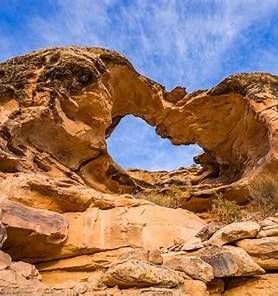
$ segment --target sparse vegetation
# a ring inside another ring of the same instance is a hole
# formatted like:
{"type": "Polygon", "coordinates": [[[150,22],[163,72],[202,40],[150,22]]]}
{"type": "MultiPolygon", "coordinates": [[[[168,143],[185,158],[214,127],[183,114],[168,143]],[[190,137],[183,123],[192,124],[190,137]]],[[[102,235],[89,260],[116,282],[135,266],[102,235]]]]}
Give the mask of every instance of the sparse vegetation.
{"type": "Polygon", "coordinates": [[[256,177],[249,186],[249,190],[251,202],[253,202],[256,206],[263,216],[268,216],[278,211],[278,184],[274,177],[270,173],[263,176],[256,177]]]}
{"type": "Polygon", "coordinates": [[[161,206],[172,208],[177,208],[181,207],[182,203],[190,197],[190,190],[188,189],[182,189],[179,187],[175,185],[170,185],[169,187],[164,189],[165,190],[160,190],[154,189],[150,191],[141,192],[137,194],[138,199],[139,198],[143,198],[157,204],[161,206]]]}
{"type": "Polygon", "coordinates": [[[211,211],[216,217],[219,222],[222,222],[227,224],[240,221],[242,220],[242,216],[240,208],[239,204],[238,206],[235,201],[231,201],[224,199],[221,193],[219,194],[216,193],[216,197],[217,197],[214,201],[212,205],[212,209],[211,211]]]}

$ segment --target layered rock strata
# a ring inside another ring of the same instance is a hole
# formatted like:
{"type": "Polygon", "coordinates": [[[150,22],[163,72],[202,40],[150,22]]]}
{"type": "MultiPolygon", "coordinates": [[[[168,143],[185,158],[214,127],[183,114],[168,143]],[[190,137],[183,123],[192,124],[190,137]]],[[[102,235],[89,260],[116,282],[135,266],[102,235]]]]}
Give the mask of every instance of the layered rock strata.
{"type": "Polygon", "coordinates": [[[276,248],[278,228],[274,218],[264,224],[244,222],[223,227],[208,225],[196,215],[188,210],[201,211],[208,209],[217,191],[224,197],[244,204],[248,197],[248,186],[255,177],[262,176],[267,172],[275,176],[277,164],[277,137],[276,133],[278,80],[276,76],[261,73],[232,75],[211,89],[187,94],[184,88],[178,87],[168,93],[163,86],[137,73],[124,56],[106,49],[83,47],[67,47],[42,50],[9,60],[0,66],[0,293],[53,293],[132,295],[193,295],[194,291],[207,296],[209,291],[237,293],[237,278],[248,276],[255,277],[258,284],[276,277],[262,273],[278,269],[276,248]],[[135,170],[126,171],[116,164],[107,151],[106,140],[123,117],[130,114],[141,118],[156,128],[157,135],[168,138],[174,145],[199,144],[205,152],[194,159],[201,167],[193,168],[181,168],[172,172],[150,172],[135,170]],[[179,209],[160,206],[145,199],[147,194],[169,191],[174,186],[183,190],[179,209]]]}

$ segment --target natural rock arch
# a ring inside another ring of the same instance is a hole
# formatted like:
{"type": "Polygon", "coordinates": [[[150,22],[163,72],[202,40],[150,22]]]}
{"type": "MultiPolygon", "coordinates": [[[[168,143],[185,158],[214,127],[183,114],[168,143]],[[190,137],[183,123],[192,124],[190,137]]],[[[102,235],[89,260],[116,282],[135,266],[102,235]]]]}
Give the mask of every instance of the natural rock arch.
{"type": "MultiPolygon", "coordinates": [[[[277,77],[269,74],[258,73],[252,74],[239,74],[228,77],[217,86],[207,90],[187,94],[184,88],[178,87],[168,93],[161,85],[137,73],[131,64],[122,55],[105,49],[82,47],[68,47],[64,48],[50,48],[12,59],[0,65],[1,129],[1,148],[0,171],[5,172],[39,173],[54,178],[62,176],[90,186],[104,192],[124,193],[143,188],[148,182],[142,182],[138,173],[124,171],[113,161],[107,152],[105,140],[111,133],[121,118],[129,114],[139,117],[155,127],[158,134],[171,140],[173,144],[199,144],[206,153],[196,158],[196,162],[202,165],[202,169],[194,172],[186,171],[186,178],[191,178],[195,189],[186,207],[193,209],[204,208],[215,191],[221,191],[228,198],[234,198],[235,191],[239,202],[246,198],[246,185],[253,175],[262,173],[266,169],[270,170],[277,166],[277,138],[275,134],[277,117],[277,77]]],[[[183,176],[185,171],[179,171],[176,175],[183,176]]]]}

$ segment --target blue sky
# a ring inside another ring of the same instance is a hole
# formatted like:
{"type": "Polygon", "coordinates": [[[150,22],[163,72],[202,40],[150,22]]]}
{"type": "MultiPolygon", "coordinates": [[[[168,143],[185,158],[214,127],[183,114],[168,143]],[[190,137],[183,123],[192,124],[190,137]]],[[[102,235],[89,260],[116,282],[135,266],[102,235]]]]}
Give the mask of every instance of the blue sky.
{"type": "MultiPolygon", "coordinates": [[[[125,54],[139,72],[165,85],[168,90],[177,85],[185,86],[189,91],[211,87],[230,74],[240,72],[266,71],[278,75],[278,0],[132,0],[4,0],[0,0],[0,61],[38,48],[61,45],[82,45],[107,47],[125,54]]],[[[171,169],[190,164],[192,160],[192,155],[197,154],[199,150],[197,146],[183,147],[176,147],[156,136],[154,130],[139,119],[128,117],[123,120],[109,139],[109,150],[115,159],[124,167],[138,167],[148,169],[171,169]]]]}

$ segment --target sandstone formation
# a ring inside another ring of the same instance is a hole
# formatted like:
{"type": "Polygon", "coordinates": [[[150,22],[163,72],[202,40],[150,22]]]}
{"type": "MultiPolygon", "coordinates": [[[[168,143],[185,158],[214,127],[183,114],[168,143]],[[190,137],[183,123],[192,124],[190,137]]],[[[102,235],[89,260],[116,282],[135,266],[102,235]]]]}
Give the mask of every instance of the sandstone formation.
{"type": "Polygon", "coordinates": [[[213,247],[208,247],[201,250],[199,254],[200,258],[212,266],[214,273],[214,277],[218,278],[227,277],[250,276],[259,275],[264,274],[264,270],[257,264],[251,258],[243,249],[232,246],[224,246],[223,248],[213,247]]]}
{"type": "Polygon", "coordinates": [[[247,296],[251,295],[254,296],[258,296],[262,295],[269,296],[273,296],[278,294],[278,279],[276,274],[270,274],[262,276],[260,278],[250,279],[251,278],[241,279],[236,279],[231,281],[228,286],[228,290],[222,295],[226,296],[239,296],[237,295],[247,296]]]}
{"type": "Polygon", "coordinates": [[[0,65],[0,294],[37,295],[41,294],[96,295],[222,295],[255,293],[277,275],[263,274],[266,270],[278,270],[277,255],[278,220],[274,216],[261,222],[242,222],[224,226],[213,223],[208,224],[193,212],[207,211],[216,195],[243,204],[248,202],[252,182],[268,173],[276,176],[278,155],[277,115],[278,77],[267,73],[239,74],[230,76],[211,89],[187,93],[183,87],[177,87],[169,92],[161,85],[139,74],[124,56],[106,49],[85,47],[58,47],[38,51],[8,60],[0,65]],[[115,163],[107,151],[106,141],[122,118],[130,114],[139,117],[155,127],[158,135],[167,138],[175,145],[199,144],[205,153],[193,159],[201,166],[180,169],[170,172],[149,172],[135,169],[125,170],[115,163]],[[171,208],[165,203],[159,206],[157,198],[167,197],[171,208]]]}
{"type": "Polygon", "coordinates": [[[165,266],[178,271],[181,271],[190,276],[191,278],[202,281],[207,282],[211,281],[214,277],[213,269],[212,266],[201,259],[197,257],[191,256],[181,256],[177,255],[171,256],[172,255],[168,256],[164,256],[164,265],[165,266]]]}
{"type": "Polygon", "coordinates": [[[245,239],[238,242],[237,241],[237,245],[243,249],[249,254],[253,257],[256,262],[265,269],[272,270],[278,269],[278,236],[272,236],[274,237],[270,237],[255,239],[245,239]]]}
{"type": "Polygon", "coordinates": [[[212,245],[219,246],[239,240],[245,238],[252,238],[256,237],[261,228],[259,224],[254,222],[236,222],[225,226],[219,230],[215,232],[209,240],[209,243],[212,245]]]}

